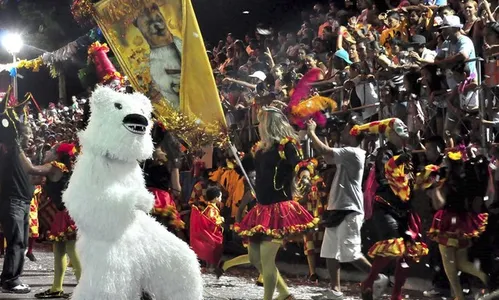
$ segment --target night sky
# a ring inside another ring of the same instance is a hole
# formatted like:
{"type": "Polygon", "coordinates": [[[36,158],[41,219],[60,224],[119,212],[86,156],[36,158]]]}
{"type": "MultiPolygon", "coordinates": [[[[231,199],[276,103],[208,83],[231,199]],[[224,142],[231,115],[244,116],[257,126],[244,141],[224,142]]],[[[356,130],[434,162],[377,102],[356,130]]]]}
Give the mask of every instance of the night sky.
{"type": "MultiPolygon", "coordinates": [[[[305,9],[311,10],[316,1],[306,0],[192,0],[193,4],[204,39],[214,45],[219,39],[224,39],[227,33],[231,32],[242,39],[247,32],[254,32],[257,23],[262,23],[277,29],[288,29],[298,31],[300,24],[300,10],[305,9]],[[249,14],[243,14],[242,11],[249,11],[249,14]]],[[[51,79],[47,68],[43,68],[37,73],[25,70],[18,71],[24,78],[19,80],[19,96],[21,97],[27,92],[31,92],[42,107],[49,102],[56,102],[58,97],[58,79],[51,79]]],[[[0,30],[27,30],[19,19],[19,15],[16,7],[21,0],[10,0],[6,7],[0,10],[0,30]]],[[[61,46],[68,42],[77,38],[85,33],[72,19],[67,1],[60,1],[61,13],[56,16],[57,20],[64,25],[65,29],[70,34],[70,40],[62,42],[61,46]]],[[[66,84],[68,96],[80,94],[84,91],[78,79],[77,74],[79,67],[73,64],[66,64],[65,68],[67,80],[66,84]]],[[[25,47],[18,56],[22,59],[31,59],[39,56],[42,52],[25,47]]],[[[2,72],[0,76],[0,91],[5,91],[10,81],[9,72],[2,72]]],[[[0,52],[0,63],[7,63],[12,60],[11,56],[1,47],[0,52]]],[[[36,0],[41,4],[45,0],[36,0]]],[[[25,41],[28,45],[31,41],[25,41]]],[[[51,51],[56,49],[45,49],[51,51]]],[[[320,0],[316,2],[326,2],[320,0]]]]}

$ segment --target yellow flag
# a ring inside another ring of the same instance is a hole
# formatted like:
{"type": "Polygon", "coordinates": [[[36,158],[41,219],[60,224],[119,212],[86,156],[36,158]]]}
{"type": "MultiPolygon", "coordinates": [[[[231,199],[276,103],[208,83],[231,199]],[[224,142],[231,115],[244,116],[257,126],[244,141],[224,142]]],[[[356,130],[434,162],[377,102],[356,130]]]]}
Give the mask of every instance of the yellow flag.
{"type": "Polygon", "coordinates": [[[181,84],[180,89],[181,111],[185,113],[191,113],[204,122],[208,123],[219,122],[225,125],[225,119],[214,77],[212,69],[206,53],[206,49],[203,40],[192,5],[191,0],[183,0],[183,46],[181,84]]]}

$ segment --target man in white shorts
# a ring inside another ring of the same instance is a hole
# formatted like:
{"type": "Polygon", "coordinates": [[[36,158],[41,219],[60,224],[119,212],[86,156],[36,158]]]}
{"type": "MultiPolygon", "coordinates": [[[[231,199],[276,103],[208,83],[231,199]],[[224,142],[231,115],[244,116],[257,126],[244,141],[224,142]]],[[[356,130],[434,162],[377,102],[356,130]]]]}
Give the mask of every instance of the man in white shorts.
{"type": "MultiPolygon", "coordinates": [[[[361,229],[364,219],[364,208],[362,184],[366,154],[360,147],[364,135],[350,136],[350,130],[355,125],[360,125],[360,118],[350,120],[341,133],[340,141],[347,146],[340,148],[331,148],[321,142],[315,133],[316,124],[313,120],[308,122],[308,134],[315,149],[324,155],[327,161],[332,161],[337,167],[329,195],[327,210],[324,214],[323,222],[326,227],[321,250],[321,257],[326,259],[328,271],[331,279],[332,299],[340,299],[344,297],[340,287],[340,263],[352,263],[355,267],[368,274],[372,266],[362,253],[361,248],[361,229]]],[[[388,285],[389,281],[385,275],[380,275],[374,286],[376,296],[380,295],[388,285]]]]}

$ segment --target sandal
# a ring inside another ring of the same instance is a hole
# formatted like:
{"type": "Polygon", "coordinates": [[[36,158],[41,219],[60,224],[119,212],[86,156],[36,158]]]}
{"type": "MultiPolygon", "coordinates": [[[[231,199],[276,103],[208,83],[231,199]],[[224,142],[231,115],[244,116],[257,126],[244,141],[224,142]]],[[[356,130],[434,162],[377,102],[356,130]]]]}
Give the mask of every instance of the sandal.
{"type": "Polygon", "coordinates": [[[35,294],[35,298],[42,299],[66,298],[64,292],[62,291],[51,291],[50,289],[40,293],[35,294]]]}

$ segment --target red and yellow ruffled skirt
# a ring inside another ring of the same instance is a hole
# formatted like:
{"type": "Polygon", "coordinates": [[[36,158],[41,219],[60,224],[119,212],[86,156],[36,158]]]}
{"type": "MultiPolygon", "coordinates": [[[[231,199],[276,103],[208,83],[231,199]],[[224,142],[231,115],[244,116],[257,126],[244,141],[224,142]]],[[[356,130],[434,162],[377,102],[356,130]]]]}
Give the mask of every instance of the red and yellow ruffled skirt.
{"type": "Polygon", "coordinates": [[[292,200],[266,205],[258,204],[249,211],[241,222],[234,224],[234,231],[244,237],[251,237],[257,235],[262,235],[277,239],[281,239],[304,232],[315,227],[318,223],[319,219],[314,217],[304,208],[297,202],[292,200]]]}
{"type": "Polygon", "coordinates": [[[156,216],[162,217],[167,219],[166,225],[171,226],[176,229],[185,229],[185,224],[182,220],[180,215],[177,209],[172,195],[167,191],[155,188],[148,188],[151,193],[155,196],[155,202],[152,214],[156,216]]]}
{"type": "Polygon", "coordinates": [[[449,211],[443,209],[436,212],[433,219],[432,225],[428,233],[428,237],[439,244],[450,247],[465,248],[471,246],[471,239],[478,237],[485,231],[488,219],[488,214],[484,213],[462,212],[458,213],[449,211]]]}
{"type": "Polygon", "coordinates": [[[38,201],[35,197],[37,196],[35,195],[30,204],[29,221],[29,237],[34,239],[39,238],[39,230],[38,211],[38,201]]]}
{"type": "Polygon", "coordinates": [[[421,222],[419,216],[413,212],[409,212],[407,218],[403,220],[407,222],[407,230],[406,232],[407,238],[401,237],[396,237],[376,242],[368,251],[368,255],[373,258],[377,256],[386,257],[409,257],[418,263],[422,256],[428,255],[429,251],[427,245],[419,240],[421,235],[420,232],[421,222]]]}
{"type": "Polygon", "coordinates": [[[30,203],[29,222],[29,237],[32,238],[39,238],[39,230],[38,209],[39,204],[41,201],[42,189],[39,185],[35,187],[35,190],[33,194],[33,197],[30,203]]]}
{"type": "Polygon", "coordinates": [[[50,231],[48,233],[48,239],[52,241],[58,242],[72,240],[76,240],[76,233],[77,229],[75,224],[69,215],[68,211],[66,209],[62,211],[57,211],[52,222],[50,231]]]}

